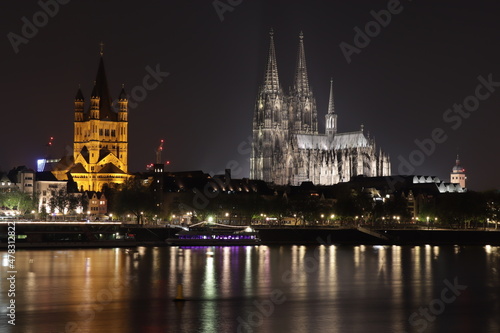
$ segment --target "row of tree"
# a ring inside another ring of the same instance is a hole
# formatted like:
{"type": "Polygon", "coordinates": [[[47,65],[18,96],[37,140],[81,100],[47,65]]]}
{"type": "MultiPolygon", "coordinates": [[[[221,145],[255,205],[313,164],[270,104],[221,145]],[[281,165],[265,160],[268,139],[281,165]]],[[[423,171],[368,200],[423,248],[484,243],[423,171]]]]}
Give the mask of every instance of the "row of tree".
{"type": "MultiPolygon", "coordinates": [[[[105,187],[103,191],[108,201],[108,212],[123,217],[131,214],[139,224],[156,216],[164,220],[190,212],[199,220],[204,220],[211,216],[219,216],[225,212],[231,217],[237,216],[252,220],[261,219],[263,215],[275,218],[278,223],[286,218],[294,217],[299,224],[311,224],[319,222],[332,222],[331,216],[340,221],[373,224],[397,222],[391,217],[398,216],[397,223],[411,221],[413,217],[408,196],[398,192],[383,200],[375,200],[370,193],[346,188],[337,192],[334,199],[326,199],[322,196],[306,193],[290,195],[262,194],[251,192],[230,193],[226,192],[215,193],[203,202],[196,202],[196,191],[162,193],[164,206],[159,204],[158,192],[148,186],[140,179],[132,179],[119,187],[105,187]]],[[[461,227],[478,225],[487,221],[498,221],[500,209],[500,191],[478,192],[471,191],[464,193],[448,193],[431,196],[425,195],[416,196],[413,205],[417,205],[417,218],[423,222],[431,221],[440,225],[461,227]]],[[[52,212],[56,209],[63,214],[74,211],[79,206],[84,213],[87,209],[88,203],[83,196],[70,193],[65,189],[61,189],[52,195],[48,205],[52,212]]],[[[31,198],[28,194],[17,191],[0,193],[0,206],[9,209],[16,210],[24,214],[37,209],[37,196],[31,198]]]]}

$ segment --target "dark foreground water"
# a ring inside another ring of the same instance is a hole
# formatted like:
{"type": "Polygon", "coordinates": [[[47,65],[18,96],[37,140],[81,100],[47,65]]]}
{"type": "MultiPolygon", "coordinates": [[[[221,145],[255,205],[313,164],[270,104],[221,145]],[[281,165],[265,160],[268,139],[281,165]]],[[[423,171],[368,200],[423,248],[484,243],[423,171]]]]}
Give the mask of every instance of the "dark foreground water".
{"type": "Polygon", "coordinates": [[[279,246],[184,248],[171,247],[155,248],[138,248],[138,252],[129,252],[124,249],[25,250],[16,252],[17,269],[15,297],[16,313],[16,326],[8,325],[7,306],[9,302],[6,255],[2,253],[0,332],[44,333],[81,332],[293,332],[500,332],[500,248],[487,246],[448,247],[440,246],[279,246]],[[185,302],[173,302],[179,282],[183,285],[185,302]]]}

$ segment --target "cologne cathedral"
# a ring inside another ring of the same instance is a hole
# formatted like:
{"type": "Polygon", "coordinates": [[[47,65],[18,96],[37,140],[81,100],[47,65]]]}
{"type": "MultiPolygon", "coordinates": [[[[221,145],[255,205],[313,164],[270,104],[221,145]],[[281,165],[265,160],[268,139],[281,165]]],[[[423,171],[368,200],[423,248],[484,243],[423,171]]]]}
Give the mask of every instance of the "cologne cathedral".
{"type": "Polygon", "coordinates": [[[362,175],[371,177],[378,176],[388,176],[392,173],[389,156],[376,146],[374,139],[365,134],[363,127],[357,132],[337,133],[337,114],[334,107],[333,85],[330,81],[330,93],[328,109],[325,117],[326,129],[324,134],[318,132],[318,126],[316,102],[308,80],[304,47],[303,33],[300,34],[298,54],[293,85],[288,95],[284,93],[279,80],[274,43],[274,34],[271,30],[269,53],[263,84],[259,89],[253,120],[253,132],[252,153],[250,161],[250,178],[262,180],[280,185],[299,185],[303,182],[308,181],[318,185],[329,185],[349,181],[351,177],[362,175]]]}

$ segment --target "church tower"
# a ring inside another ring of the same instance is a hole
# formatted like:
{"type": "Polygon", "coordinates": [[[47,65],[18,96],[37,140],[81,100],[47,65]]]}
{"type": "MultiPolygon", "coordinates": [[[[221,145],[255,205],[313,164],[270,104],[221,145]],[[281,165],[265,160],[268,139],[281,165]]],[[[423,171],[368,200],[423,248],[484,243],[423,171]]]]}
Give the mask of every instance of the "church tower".
{"type": "Polygon", "coordinates": [[[465,170],[460,164],[459,156],[457,154],[456,163],[454,167],[453,166],[452,172],[450,176],[450,183],[457,184],[459,184],[462,188],[466,188],[466,177],[465,170]]]}
{"type": "Polygon", "coordinates": [[[337,131],[337,114],[335,113],[334,106],[333,85],[333,79],[331,79],[330,82],[330,90],[328,110],[327,114],[325,115],[326,125],[326,134],[328,137],[330,141],[334,139],[333,138],[337,131]]]}
{"type": "Polygon", "coordinates": [[[275,178],[276,172],[280,172],[281,176],[284,167],[280,161],[286,153],[286,141],[288,138],[288,121],[289,123],[285,98],[279,80],[274,41],[274,33],[271,28],[270,35],[270,42],[268,59],[263,84],[260,88],[254,112],[253,127],[253,140],[250,171],[250,177],[253,179],[261,179],[270,183],[275,178]]]}
{"type": "Polygon", "coordinates": [[[293,128],[295,133],[314,134],[318,134],[317,112],[315,99],[313,96],[312,90],[309,84],[304,47],[304,37],[302,32],[299,33],[299,45],[294,84],[291,90],[291,98],[290,115],[293,122],[293,128]]]}
{"type": "Polygon", "coordinates": [[[361,175],[369,177],[380,176],[387,176],[391,173],[389,156],[381,151],[377,152],[374,139],[370,138],[363,130],[344,133],[338,133],[337,115],[334,105],[333,80],[330,81],[330,92],[328,110],[325,116],[326,124],[324,133],[319,133],[318,126],[316,102],[308,78],[304,46],[304,35],[300,32],[296,66],[292,85],[287,94],[283,93],[278,76],[273,32],[271,29],[269,51],[263,84],[259,88],[254,111],[252,149],[250,161],[250,177],[279,185],[299,185],[303,182],[311,182],[323,185],[330,185],[349,180],[354,176],[361,175]]]}
{"type": "Polygon", "coordinates": [[[128,101],[123,85],[118,99],[118,112],[114,111],[109,91],[103,57],[103,53],[101,48],[99,64],[90,99],[90,105],[85,113],[85,100],[80,87],[77,92],[74,103],[74,123],[73,166],[69,171],[79,190],[101,191],[103,186],[123,183],[129,177],[127,173],[128,169],[128,101]]]}

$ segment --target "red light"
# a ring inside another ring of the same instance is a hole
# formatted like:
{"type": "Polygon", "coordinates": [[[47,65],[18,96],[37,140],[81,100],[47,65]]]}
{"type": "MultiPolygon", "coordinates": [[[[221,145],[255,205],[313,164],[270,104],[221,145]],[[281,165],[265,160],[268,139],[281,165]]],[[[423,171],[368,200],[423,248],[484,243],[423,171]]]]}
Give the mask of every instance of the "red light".
{"type": "Polygon", "coordinates": [[[170,161],[166,161],[166,164],[169,165],[170,163],[170,161]]]}

